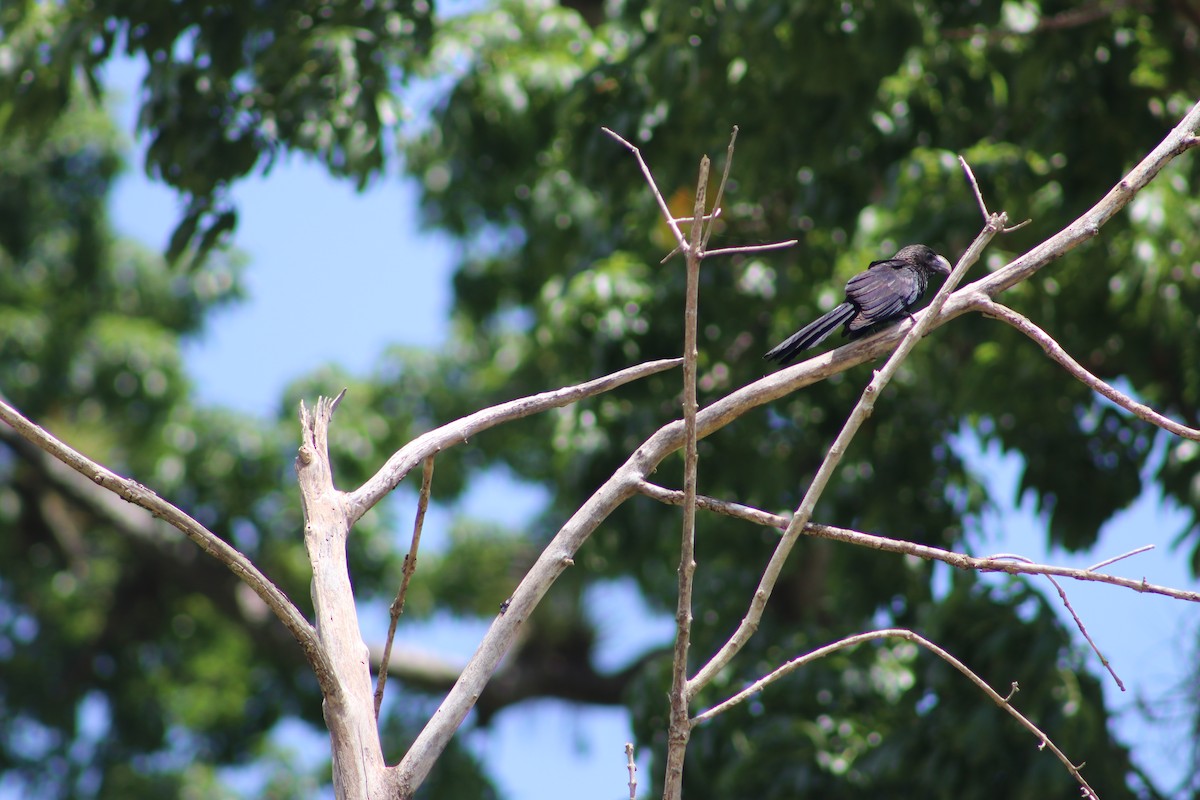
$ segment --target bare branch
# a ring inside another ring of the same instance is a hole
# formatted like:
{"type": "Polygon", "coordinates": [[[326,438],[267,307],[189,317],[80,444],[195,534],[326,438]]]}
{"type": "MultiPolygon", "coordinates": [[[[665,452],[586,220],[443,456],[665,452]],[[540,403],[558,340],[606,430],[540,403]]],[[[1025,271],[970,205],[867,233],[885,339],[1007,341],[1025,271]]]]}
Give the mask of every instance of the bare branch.
{"type": "Polygon", "coordinates": [[[795,239],[771,243],[727,247],[725,248],[719,248],[707,251],[703,254],[705,258],[727,255],[740,254],[744,254],[785,249],[794,246],[799,241],[795,239]]]}
{"type": "MultiPolygon", "coordinates": [[[[1046,575],[1047,580],[1054,586],[1059,595],[1060,599],[1071,616],[1080,632],[1099,659],[1101,663],[1110,674],[1121,691],[1126,691],[1125,685],[1089,634],[1083,622],[1070,603],[1065,591],[1053,576],[1046,575]]],[[[1015,554],[1000,554],[990,557],[994,559],[1010,559],[1029,564],[1033,563],[1031,559],[1015,554]]]]}
{"type": "Polygon", "coordinates": [[[636,800],[637,781],[636,776],[637,768],[635,760],[635,752],[633,743],[626,743],[625,750],[627,761],[626,766],[628,774],[628,780],[629,796],[630,800],[636,800]]]}
{"type": "Polygon", "coordinates": [[[357,489],[344,496],[346,512],[352,523],[356,521],[400,483],[415,466],[428,456],[467,441],[471,436],[500,424],[555,408],[562,407],[616,388],[632,381],[670,369],[682,364],[681,357],[647,362],[580,384],[518,399],[487,408],[437,428],[416,438],[397,451],[374,476],[357,489]]]}
{"type": "Polygon", "coordinates": [[[805,531],[817,537],[850,543],[872,549],[914,556],[924,559],[941,561],[960,569],[1014,574],[1047,575],[1066,577],[1081,581],[1104,583],[1130,589],[1140,593],[1155,594],[1189,602],[1200,603],[1200,592],[1179,589],[1148,583],[1145,579],[1137,580],[1081,569],[1048,565],[1016,563],[994,558],[980,558],[915,543],[824,525],[813,525],[805,531]]]}
{"type": "MultiPolygon", "coordinates": [[[[786,530],[788,518],[759,510],[754,508],[697,494],[696,501],[698,507],[728,516],[744,519],[757,524],[786,530]]],[[[638,492],[666,504],[679,506],[683,504],[683,492],[676,490],[670,490],[644,480],[638,483],[638,492]]]]}
{"type": "Polygon", "coordinates": [[[965,287],[948,304],[941,323],[968,311],[967,305],[981,294],[992,297],[1024,280],[1050,262],[1060,257],[1078,245],[1098,235],[1100,228],[1127,205],[1171,160],[1195,146],[1200,139],[1195,135],[1200,126],[1200,102],[1198,102],[1160,144],[1116,184],[1099,202],[1061,231],[1004,267],[965,287]]]}
{"type": "MultiPolygon", "coordinates": [[[[678,800],[681,795],[684,758],[691,728],[688,723],[690,698],[687,691],[688,657],[692,619],[692,588],[695,569],[695,516],[697,469],[696,397],[698,298],[701,252],[706,235],[703,224],[698,222],[692,225],[690,242],[686,254],[686,290],[684,319],[683,418],[685,435],[684,456],[684,497],[676,615],[676,638],[674,647],[667,750],[663,796],[669,800],[678,800]]],[[[702,218],[705,207],[710,165],[709,157],[703,156],[700,163],[695,200],[694,219],[702,218]]],[[[734,151],[731,137],[729,156],[734,151]]],[[[726,178],[729,164],[727,159],[726,178]]]]}
{"type": "Polygon", "coordinates": [[[958,155],[958,160],[966,176],[966,178],[973,192],[985,223],[986,225],[991,216],[981,192],[976,179],[968,163],[962,155],[958,155]]]}
{"type": "MultiPolygon", "coordinates": [[[[973,172],[963,156],[959,155],[958,160],[965,173],[968,182],[973,192],[982,215],[986,224],[991,217],[973,172]]],[[[1010,226],[1006,226],[1001,229],[999,233],[1010,233],[1028,225],[1033,220],[1027,219],[1020,223],[1010,226]]]]}
{"type": "MultiPolygon", "coordinates": [[[[312,626],[287,595],[263,574],[247,557],[176,506],[168,502],[140,483],[120,476],[70,447],[25,417],[4,398],[0,398],[0,417],[22,438],[112,494],[149,512],[181,532],[208,554],[223,564],[257,594],[280,620],[301,646],[324,688],[332,682],[332,671],[312,626]]],[[[147,534],[151,532],[148,526],[137,526],[147,534]]],[[[115,509],[105,508],[104,513],[111,516],[115,509]]]]}
{"type": "MultiPolygon", "coordinates": [[[[722,216],[722,209],[718,208],[714,208],[712,212],[704,215],[699,218],[705,221],[710,221],[718,219],[722,216]]],[[[692,216],[688,216],[686,217],[676,217],[675,221],[680,224],[693,222],[696,218],[692,216]]]]}
{"type": "Polygon", "coordinates": [[[1117,556],[1104,560],[1087,568],[1088,571],[1094,571],[1116,562],[1154,549],[1154,545],[1148,544],[1117,556]]]}
{"type": "Polygon", "coordinates": [[[396,596],[390,607],[390,616],[389,627],[379,665],[374,699],[376,720],[378,719],[386,683],[393,642],[399,619],[403,612],[407,590],[416,567],[417,556],[424,520],[429,504],[434,466],[434,456],[430,455],[423,462],[422,479],[410,548],[403,561],[401,583],[396,596]]]}
{"type": "MultiPolygon", "coordinates": [[[[1142,593],[1160,595],[1183,601],[1200,603],[1200,592],[1177,589],[1094,571],[1099,568],[1152,548],[1149,544],[1086,569],[1007,561],[1000,557],[981,558],[903,540],[812,522],[804,526],[804,534],[877,550],[942,562],[963,571],[1002,572],[1010,574],[1051,575],[1082,581],[1103,583],[1133,590],[1142,593]]],[[[781,530],[786,529],[790,518],[739,504],[697,495],[697,506],[706,510],[745,520],[752,523],[781,530]]],[[[664,503],[679,506],[682,502],[683,492],[664,488],[644,480],[639,482],[638,492],[664,503]]]]}
{"type": "Polygon", "coordinates": [[[997,705],[1006,711],[1039,740],[1040,746],[1048,748],[1060,761],[1080,784],[1088,797],[1095,798],[1096,794],[1081,774],[1079,770],[1053,742],[1050,738],[968,667],[947,651],[911,630],[897,628],[868,632],[848,637],[799,657],[788,662],[721,703],[696,716],[692,721],[693,725],[698,725],[725,711],[799,668],[835,652],[874,640],[893,638],[904,639],[925,648],[952,666],[977,686],[997,705]]]}
{"type": "MultiPolygon", "coordinates": [[[[680,249],[687,249],[687,241],[677,223],[655,181],[648,166],[644,160],[639,149],[612,130],[602,126],[601,130],[631,151],[635,158],[658,204],[660,210],[671,230],[680,249]]],[[[701,208],[695,215],[699,217],[704,217],[704,212],[701,208]]]]}
{"type": "Polygon", "coordinates": [[[677,245],[659,263],[665,263],[678,253],[687,251],[691,245],[702,259],[711,256],[749,253],[781,249],[793,246],[798,242],[794,239],[782,242],[715,249],[711,251],[705,250],[713,229],[713,221],[723,213],[720,206],[728,180],[738,129],[735,124],[727,150],[727,158],[722,178],[715,199],[713,213],[707,214],[698,207],[692,217],[674,218],[638,148],[610,129],[602,126],[602,130],[633,153],[663,215],[676,239],[677,245]],[[704,232],[702,242],[690,245],[678,225],[696,219],[706,220],[710,222],[704,232]]]}
{"type": "Polygon", "coordinates": [[[1195,441],[1200,441],[1200,429],[1191,428],[1176,422],[1160,414],[1149,407],[1124,394],[1090,372],[1076,361],[1046,332],[1020,313],[985,296],[979,296],[973,306],[985,316],[1005,322],[1038,344],[1053,360],[1061,365],[1074,377],[1096,392],[1138,417],[1175,435],[1195,441]]]}

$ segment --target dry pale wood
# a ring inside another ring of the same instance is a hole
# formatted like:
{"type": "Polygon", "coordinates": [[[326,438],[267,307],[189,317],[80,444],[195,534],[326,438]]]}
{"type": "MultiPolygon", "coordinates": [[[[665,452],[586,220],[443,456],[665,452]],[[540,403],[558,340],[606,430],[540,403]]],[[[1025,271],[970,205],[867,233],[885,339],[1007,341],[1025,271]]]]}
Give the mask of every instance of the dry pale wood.
{"type": "Polygon", "coordinates": [[[368,648],[361,637],[348,567],[346,546],[351,524],[343,506],[341,493],[334,487],[328,448],[328,431],[332,415],[342,395],[335,398],[320,398],[313,410],[301,403],[302,442],[295,463],[304,514],[304,539],[313,571],[311,587],[317,637],[333,668],[334,690],[323,692],[323,714],[330,733],[335,795],[339,800],[380,800],[389,789],[375,717],[368,648]]]}
{"type": "Polygon", "coordinates": [[[681,357],[644,363],[580,384],[517,399],[485,409],[441,426],[418,437],[397,451],[376,474],[357,489],[345,495],[343,501],[351,522],[356,521],[397,486],[410,471],[427,457],[450,447],[464,443],[478,433],[503,423],[574,403],[580,400],[609,391],[632,381],[671,369],[683,363],[681,357]]]}
{"type": "Polygon", "coordinates": [[[974,308],[985,316],[1005,322],[1038,344],[1047,355],[1083,384],[1138,417],[1177,436],[1200,442],[1200,429],[1192,428],[1176,422],[1121,392],[1086,369],[1067,353],[1065,349],[1051,336],[1025,316],[1006,306],[984,296],[978,298],[974,308]]]}
{"type": "MultiPolygon", "coordinates": [[[[1024,561],[1011,561],[1009,555],[978,557],[912,542],[829,525],[809,522],[804,528],[804,535],[836,541],[876,550],[942,562],[964,571],[999,572],[1015,575],[1025,574],[1064,577],[1080,581],[1103,583],[1147,594],[1155,594],[1183,601],[1200,603],[1200,592],[1180,589],[1150,583],[1144,579],[1131,579],[1096,571],[1102,567],[1148,549],[1143,547],[1103,561],[1086,569],[1056,566],[1024,561]]],[[[701,495],[697,497],[697,507],[782,531],[787,528],[791,517],[701,495]]],[[[643,481],[639,486],[639,492],[660,502],[675,505],[681,505],[683,493],[643,481]]]]}

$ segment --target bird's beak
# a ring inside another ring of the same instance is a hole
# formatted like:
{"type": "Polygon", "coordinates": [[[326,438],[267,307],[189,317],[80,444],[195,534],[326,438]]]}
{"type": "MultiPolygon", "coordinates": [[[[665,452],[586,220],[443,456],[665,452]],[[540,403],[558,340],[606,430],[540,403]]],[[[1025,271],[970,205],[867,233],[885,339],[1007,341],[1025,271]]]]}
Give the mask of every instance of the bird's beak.
{"type": "Polygon", "coordinates": [[[944,276],[948,276],[952,270],[952,266],[948,260],[943,256],[937,255],[934,264],[934,271],[944,276]]]}

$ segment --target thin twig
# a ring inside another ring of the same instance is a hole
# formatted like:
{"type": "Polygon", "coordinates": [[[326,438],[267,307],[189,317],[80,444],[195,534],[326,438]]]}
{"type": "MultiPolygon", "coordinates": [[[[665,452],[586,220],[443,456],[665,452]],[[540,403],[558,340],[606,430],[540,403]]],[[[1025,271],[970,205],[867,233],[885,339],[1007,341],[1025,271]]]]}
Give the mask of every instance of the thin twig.
{"type": "MultiPolygon", "coordinates": [[[[989,217],[988,222],[948,277],[926,311],[906,333],[884,366],[875,373],[822,462],[766,567],[746,613],[735,632],[689,683],[689,691],[694,693],[703,687],[737,655],[757,629],[768,600],[790,552],[811,517],[815,507],[853,438],[873,410],[875,399],[889,382],[909,353],[930,327],[949,295],[992,238],[1003,229],[1006,217],[1001,213],[989,217]]],[[[799,365],[788,369],[803,368],[799,365]]]]}
{"type": "Polygon", "coordinates": [[[632,381],[665,371],[683,363],[681,357],[643,363],[584,383],[518,399],[487,408],[441,426],[413,440],[396,452],[376,474],[356,490],[345,495],[344,500],[347,516],[351,523],[356,521],[400,483],[407,474],[426,457],[467,441],[472,436],[503,423],[574,403],[586,398],[612,390],[632,381]]]}
{"type": "Polygon", "coordinates": [[[390,623],[378,669],[377,684],[374,698],[376,719],[378,720],[388,674],[392,647],[399,619],[403,612],[407,590],[416,567],[417,557],[424,520],[429,504],[435,456],[430,455],[423,462],[422,480],[414,522],[414,527],[409,550],[404,559],[402,569],[402,579],[396,596],[390,607],[390,623]]]}
{"type": "Polygon", "coordinates": [[[1175,435],[1195,441],[1200,441],[1200,429],[1192,428],[1173,421],[1145,405],[1124,394],[1089,371],[1071,357],[1057,341],[1033,322],[1018,312],[985,296],[978,296],[973,304],[983,315],[1006,323],[1037,343],[1050,358],[1059,364],[1078,380],[1096,392],[1138,417],[1175,435]]]}
{"type": "MultiPolygon", "coordinates": [[[[1026,565],[994,558],[981,558],[903,540],[812,522],[804,526],[804,535],[836,541],[881,551],[939,561],[965,571],[1000,572],[1009,574],[1052,575],[1080,581],[1102,583],[1129,589],[1146,594],[1155,594],[1187,602],[1200,603],[1200,592],[1178,589],[1093,571],[1099,567],[1153,547],[1149,545],[1085,569],[1030,563],[1026,565]]],[[[698,495],[697,507],[781,531],[787,528],[789,517],[738,504],[698,495]]],[[[681,505],[683,492],[667,489],[642,479],[638,484],[638,492],[661,502],[673,505],[681,505]]]]}
{"type": "Polygon", "coordinates": [[[985,223],[990,219],[991,215],[987,208],[986,203],[981,192],[976,179],[968,163],[962,155],[958,155],[958,160],[965,173],[968,182],[973,192],[985,223]]]}
{"type": "MultiPolygon", "coordinates": [[[[698,507],[728,516],[747,520],[757,524],[786,530],[788,518],[736,503],[725,501],[702,495],[697,495],[696,500],[698,507]]],[[[666,504],[679,506],[683,504],[684,492],[677,490],[670,490],[645,480],[638,482],[638,492],[666,504]]]]}
{"type": "Polygon", "coordinates": [[[705,252],[704,255],[707,258],[726,255],[743,254],[784,249],[794,246],[799,241],[795,239],[770,243],[751,245],[735,246],[715,249],[705,252]]]}
{"type": "Polygon", "coordinates": [[[910,630],[897,628],[868,632],[850,636],[792,660],[773,671],[723,702],[697,715],[692,721],[692,725],[698,725],[725,711],[799,668],[835,652],[870,641],[889,638],[901,638],[925,648],[952,666],[982,690],[996,705],[1005,710],[1038,739],[1041,746],[1048,748],[1060,761],[1080,784],[1088,797],[1095,798],[1096,794],[1081,774],[1079,770],[1053,742],[1050,738],[961,661],[939,646],[910,630]]]}
{"type": "MultiPolygon", "coordinates": [[[[642,156],[640,149],[609,128],[601,126],[601,130],[631,151],[635,157],[644,177],[649,185],[661,211],[675,238],[679,248],[686,249],[688,245],[686,239],[672,214],[647,165],[642,156]]],[[[704,217],[703,208],[696,212],[696,216],[704,217]]]]}
{"type": "MultiPolygon", "coordinates": [[[[1126,691],[1125,685],[1089,634],[1083,622],[1070,603],[1065,591],[1052,575],[1045,575],[1058,593],[1062,602],[1072,617],[1079,630],[1102,664],[1110,674],[1122,692],[1126,691]]],[[[1016,560],[1027,564],[1033,564],[1032,560],[1016,554],[997,554],[990,557],[992,559],[1016,560]]]]}
{"type": "MultiPolygon", "coordinates": [[[[722,216],[722,209],[718,208],[714,208],[713,211],[702,216],[701,219],[705,221],[710,221],[718,219],[722,216]]],[[[678,217],[674,218],[676,222],[680,224],[686,223],[690,223],[696,218],[692,216],[688,216],[686,217],[678,217]]]]}
{"type": "Polygon", "coordinates": [[[794,239],[782,242],[705,250],[717,218],[723,213],[720,207],[728,180],[738,128],[734,125],[727,149],[727,157],[723,174],[715,199],[713,212],[704,214],[702,209],[697,209],[691,217],[673,217],[667,204],[638,148],[615,132],[605,126],[600,129],[624,146],[635,156],[640,169],[656,200],[664,219],[670,227],[676,239],[676,246],[660,260],[664,264],[679,253],[687,251],[690,245],[679,227],[680,223],[701,219],[710,222],[696,251],[701,258],[713,256],[750,253],[782,249],[793,246],[798,242],[794,239]]]}
{"type": "Polygon", "coordinates": [[[1154,549],[1156,547],[1152,544],[1148,544],[1117,556],[1107,559],[1087,568],[1087,571],[1093,571],[1112,564],[1119,561],[1154,549]]]}

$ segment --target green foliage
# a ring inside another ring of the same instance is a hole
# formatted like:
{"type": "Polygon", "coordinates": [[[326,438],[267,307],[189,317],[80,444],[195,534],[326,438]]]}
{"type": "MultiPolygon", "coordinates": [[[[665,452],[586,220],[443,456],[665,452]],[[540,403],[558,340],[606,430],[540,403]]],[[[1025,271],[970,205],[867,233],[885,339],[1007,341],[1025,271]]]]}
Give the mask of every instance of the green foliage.
{"type": "MultiPolygon", "coordinates": [[[[639,145],[674,213],[688,215],[696,162],[702,153],[722,153],[730,126],[740,127],[736,160],[717,245],[800,238],[792,251],[705,263],[699,304],[701,405],[762,374],[761,351],[840,299],[840,285],[869,261],[916,240],[953,255],[972,239],[981,221],[954,154],[970,159],[990,205],[1033,224],[993,244],[989,267],[1047,237],[1093,203],[1173,125],[1199,91],[1195,23],[1184,16],[1115,9],[1084,19],[1056,3],[624,3],[617,14],[588,29],[549,3],[502,2],[440,32],[438,54],[451,54],[461,73],[426,129],[406,145],[408,170],[423,183],[425,215],[467,243],[455,281],[455,312],[471,396],[509,397],[679,351],[683,269],[659,258],[673,247],[632,158],[599,130],[609,126],[639,145]]],[[[1036,497],[1054,542],[1080,549],[1152,479],[1185,508],[1200,509],[1197,451],[1184,442],[1154,457],[1155,430],[1099,401],[1014,331],[970,316],[934,333],[885,396],[817,511],[818,519],[944,546],[960,546],[989,499],[953,449],[962,430],[1023,456],[1022,488],[1036,497]]],[[[768,690],[762,711],[712,723],[692,743],[685,790],[690,797],[911,794],[964,797],[1038,795],[1067,790],[1066,776],[957,676],[915,673],[902,692],[864,684],[856,700],[843,684],[868,654],[861,653],[768,690]]],[[[929,569],[901,570],[895,560],[805,541],[788,566],[754,644],[714,691],[712,700],[804,649],[885,620],[923,627],[995,682],[1030,673],[1042,682],[1019,697],[1021,707],[1082,749],[1111,754],[1111,766],[1093,774],[1103,796],[1127,796],[1127,757],[1104,734],[1099,688],[1050,615],[1025,592],[998,593],[961,581],[945,601],[931,595],[929,569]]],[[[1199,419],[1196,298],[1195,159],[1183,161],[1100,238],[1003,298],[1038,321],[1096,374],[1128,384],[1157,408],[1183,421],[1199,419]]],[[[866,378],[865,368],[799,392],[701,442],[700,491],[771,509],[793,507],[866,378]]],[[[664,376],[565,411],[528,434],[507,431],[478,444],[491,459],[553,489],[553,520],[561,520],[664,420],[677,416],[678,377],[664,376]]],[[[737,624],[774,536],[729,521],[699,520],[695,658],[706,658],[737,624]]],[[[635,499],[612,517],[580,555],[592,575],[631,575],[662,610],[674,606],[677,512],[635,499]]],[[[664,727],[663,666],[630,694],[640,740],[651,741],[664,727]]],[[[680,464],[669,459],[655,480],[678,487],[680,464]]],[[[1195,515],[1186,534],[1195,548],[1200,528],[1195,515]]]]}
{"type": "Polygon", "coordinates": [[[257,170],[267,171],[281,150],[301,152],[319,158],[333,173],[354,179],[361,186],[384,169],[385,140],[405,113],[394,92],[412,69],[423,61],[432,31],[432,4],[425,0],[365,3],[343,1],[212,3],[203,0],[169,3],[135,3],[113,0],[44,3],[33,0],[15,0],[0,11],[0,132],[29,131],[35,135],[53,126],[83,85],[95,96],[102,94],[103,64],[120,55],[143,57],[151,66],[142,88],[139,125],[150,137],[146,168],[148,173],[180,191],[188,200],[187,210],[174,235],[167,255],[173,260],[187,254],[198,262],[235,227],[236,213],[227,192],[231,183],[257,170]]]}
{"type": "MultiPolygon", "coordinates": [[[[639,144],[675,213],[688,215],[699,155],[723,152],[731,125],[741,126],[736,161],[715,246],[798,237],[794,250],[705,263],[701,284],[700,385],[702,405],[763,374],[760,352],[836,301],[845,278],[911,240],[956,255],[981,224],[953,156],[970,159],[990,205],[1033,224],[993,243],[985,269],[1043,239],[1089,206],[1164,134],[1200,90],[1196,23],[1182,12],[1115,4],[1088,15],[1060,2],[805,3],[630,0],[603,11],[597,3],[502,0],[434,27],[429,3],[13,2],[0,7],[0,382],[5,397],[80,449],[156,488],[249,555],[303,607],[308,578],[292,472],[295,402],[347,385],[331,441],[339,486],[357,485],[412,436],[481,407],[679,352],[683,278],[679,261],[658,262],[674,245],[629,154],[598,130],[604,124],[639,144]],[[424,217],[461,241],[452,342],[443,354],[390,350],[366,377],[326,367],[290,388],[274,421],[194,407],[178,351],[215,309],[240,297],[241,259],[221,247],[236,221],[229,186],[288,152],[302,152],[361,185],[383,171],[412,73],[447,88],[432,117],[398,142],[405,167],[421,184],[424,217]],[[168,256],[187,258],[187,270],[112,236],[103,209],[121,162],[114,132],[85,98],[103,96],[103,65],[122,53],[146,60],[139,124],[150,140],[145,168],[188,200],[168,256]]],[[[5,437],[0,471],[0,773],[38,797],[222,796],[219,766],[257,764],[269,797],[311,796],[328,765],[299,770],[268,738],[281,719],[319,723],[319,693],[295,645],[229,574],[180,539],[77,497],[32,453],[5,437]]],[[[991,499],[954,447],[963,432],[1018,454],[1053,541],[1079,548],[1151,481],[1193,514],[1200,508],[1200,447],[1171,441],[1092,396],[1014,331],[971,314],[932,334],[885,394],[819,507],[817,519],[943,546],[964,547],[991,499]]],[[[905,643],[883,642],[826,659],[696,732],[688,760],[688,796],[1048,796],[1073,790],[1064,770],[949,666],[905,643]]],[[[1133,797],[1127,752],[1110,735],[1097,680],[1042,600],[1024,585],[956,576],[939,592],[931,566],[813,540],[800,542],[749,648],[700,701],[711,704],[796,654],[878,624],[909,626],[943,645],[998,687],[1019,679],[1018,705],[1074,756],[1104,797],[1133,797]]],[[[1200,209],[1195,158],[1177,163],[1094,241],[1006,295],[1095,373],[1133,388],[1151,406],[1194,425],[1200,417],[1200,209]]],[[[669,372],[580,404],[499,428],[437,457],[436,498],[455,499],[478,470],[498,466],[549,488],[552,507],[521,536],[484,522],[458,521],[446,552],[424,558],[407,613],[491,616],[546,537],[655,429],[678,416],[679,375],[669,372]]],[[[653,608],[674,609],[678,511],[635,497],[599,530],[536,614],[506,669],[535,676],[547,664],[590,667],[602,611],[586,606],[597,581],[631,577],[653,608]]],[[[793,508],[869,372],[863,367],[790,396],[701,441],[700,491],[768,509],[793,508]]],[[[735,627],[778,534],[735,521],[701,516],[694,659],[707,658],[735,627]]],[[[364,604],[390,602],[401,559],[386,508],[362,519],[349,546],[355,586],[364,604]]],[[[669,665],[650,657],[623,687],[640,742],[662,742],[669,665]]],[[[494,795],[471,756],[454,744],[422,791],[429,797],[494,795]]],[[[394,759],[430,710],[430,698],[407,690],[381,721],[394,759]]],[[[681,465],[669,458],[655,480],[677,487],[681,465]]],[[[1196,517],[1182,534],[1200,564],[1196,517]]]]}

